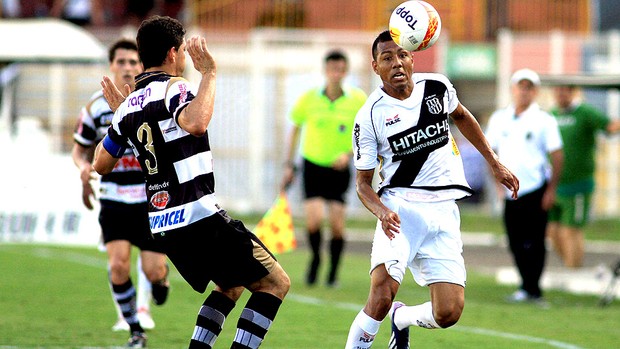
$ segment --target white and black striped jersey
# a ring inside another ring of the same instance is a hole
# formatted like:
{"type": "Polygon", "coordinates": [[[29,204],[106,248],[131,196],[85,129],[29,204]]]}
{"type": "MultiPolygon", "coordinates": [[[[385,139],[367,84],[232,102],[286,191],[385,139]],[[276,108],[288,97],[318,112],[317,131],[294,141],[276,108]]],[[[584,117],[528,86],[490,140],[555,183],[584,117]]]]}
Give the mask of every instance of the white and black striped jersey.
{"type": "Polygon", "coordinates": [[[220,210],[214,195],[215,186],[212,155],[207,133],[201,137],[195,137],[181,128],[178,123],[179,114],[195,96],[186,79],[171,76],[163,72],[148,72],[136,76],[136,90],[130,94],[116,112],[108,136],[117,144],[130,146],[136,155],[146,177],[150,224],[152,233],[158,233],[182,227],[214,214],[220,210]]]}
{"type": "MultiPolygon", "coordinates": [[[[144,204],[146,201],[145,182],[140,165],[130,148],[125,153],[118,162],[113,171],[109,174],[101,176],[100,181],[100,192],[98,197],[102,205],[115,205],[116,203],[131,204],[144,204]]],[[[81,108],[76,128],[73,136],[75,142],[85,147],[94,147],[105,136],[112,121],[113,113],[109,107],[107,102],[103,96],[102,91],[98,91],[91,96],[88,104],[81,108]]]]}
{"type": "Polygon", "coordinates": [[[353,133],[354,163],[357,170],[371,170],[379,166],[380,174],[379,194],[389,188],[406,188],[408,193],[418,193],[411,198],[420,201],[436,201],[462,198],[473,193],[465,178],[462,161],[459,151],[449,129],[449,114],[455,110],[459,103],[455,90],[447,78],[441,74],[427,73],[414,73],[413,77],[415,86],[410,97],[401,101],[386,94],[380,85],[369,97],[364,105],[357,113],[353,133]]]}

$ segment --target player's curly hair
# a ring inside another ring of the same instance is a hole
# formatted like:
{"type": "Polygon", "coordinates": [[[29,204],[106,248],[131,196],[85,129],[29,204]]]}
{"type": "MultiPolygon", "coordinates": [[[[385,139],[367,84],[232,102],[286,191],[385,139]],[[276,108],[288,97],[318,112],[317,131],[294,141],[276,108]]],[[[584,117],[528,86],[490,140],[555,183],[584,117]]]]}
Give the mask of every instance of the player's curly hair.
{"type": "Polygon", "coordinates": [[[138,30],[137,37],[138,52],[145,69],[162,65],[166,57],[167,52],[173,47],[178,50],[183,42],[186,31],[182,24],[176,19],[166,16],[155,16],[143,21],[138,30]]]}

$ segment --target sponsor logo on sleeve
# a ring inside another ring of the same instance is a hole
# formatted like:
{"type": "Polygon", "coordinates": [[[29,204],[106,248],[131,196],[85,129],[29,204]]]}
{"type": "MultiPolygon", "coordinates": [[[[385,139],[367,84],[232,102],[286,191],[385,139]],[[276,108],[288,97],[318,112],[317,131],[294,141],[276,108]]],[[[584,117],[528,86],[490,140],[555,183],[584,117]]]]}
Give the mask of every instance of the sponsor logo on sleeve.
{"type": "Polygon", "coordinates": [[[179,86],[180,95],[179,98],[179,104],[182,104],[186,102],[188,94],[187,91],[188,91],[187,86],[185,83],[180,83],[179,86]]]}
{"type": "Polygon", "coordinates": [[[356,159],[359,160],[361,159],[360,144],[360,139],[359,141],[360,135],[360,125],[357,123],[356,122],[354,128],[353,132],[355,145],[356,151],[356,159]]]}

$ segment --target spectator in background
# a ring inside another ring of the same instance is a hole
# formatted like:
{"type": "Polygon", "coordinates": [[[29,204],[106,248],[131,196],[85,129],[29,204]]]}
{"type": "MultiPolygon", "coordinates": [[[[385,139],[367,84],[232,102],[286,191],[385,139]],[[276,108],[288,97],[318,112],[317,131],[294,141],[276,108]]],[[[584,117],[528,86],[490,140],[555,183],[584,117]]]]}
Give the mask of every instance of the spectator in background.
{"type": "Polygon", "coordinates": [[[325,86],[310,89],[297,100],[290,114],[293,125],[289,138],[288,152],[283,181],[282,190],[286,189],[294,179],[297,167],[295,161],[300,135],[303,130],[301,151],[305,200],[306,226],[312,255],[306,278],[308,285],[315,284],[321,259],[322,226],[326,208],[328,212],[331,232],[330,249],[331,262],[327,282],[328,286],[335,286],[337,279],[337,271],[345,241],[344,233],[345,225],[345,197],[350,181],[350,162],[352,153],[351,134],[355,115],[366,99],[366,95],[361,89],[342,86],[348,71],[348,60],[341,51],[330,51],[324,59],[325,86]]]}
{"type": "Polygon", "coordinates": [[[50,13],[51,16],[61,18],[77,25],[83,26],[90,25],[101,26],[105,24],[102,4],[100,0],[54,0],[50,13]]]}
{"type": "Polygon", "coordinates": [[[504,224],[508,238],[510,250],[522,281],[520,288],[507,298],[509,302],[534,302],[546,306],[540,286],[540,278],[544,269],[546,253],[545,240],[545,233],[548,217],[548,213],[555,201],[555,193],[560,177],[563,162],[562,143],[556,120],[549,114],[541,109],[535,101],[540,85],[540,79],[537,73],[529,69],[522,69],[515,72],[511,78],[513,104],[504,109],[498,110],[491,115],[486,134],[490,144],[497,153],[500,159],[521,181],[517,199],[512,198],[512,192],[504,190],[504,224]],[[552,160],[550,168],[548,159],[552,160]]]}
{"type": "Polygon", "coordinates": [[[582,229],[589,220],[590,205],[595,183],[594,179],[595,163],[596,137],[599,132],[614,133],[620,131],[620,120],[612,120],[592,106],[584,103],[577,99],[577,88],[573,86],[559,86],[554,88],[555,106],[550,110],[557,121],[564,144],[564,164],[557,192],[556,203],[550,212],[550,221],[547,231],[547,236],[550,240],[555,250],[562,260],[565,266],[572,268],[578,268],[583,265],[584,249],[584,237],[582,229]]]}
{"type": "Polygon", "coordinates": [[[3,18],[16,18],[21,17],[22,13],[22,7],[19,0],[3,0],[0,2],[1,4],[1,8],[2,13],[1,13],[3,18]]]}
{"type": "Polygon", "coordinates": [[[126,0],[126,18],[129,24],[137,27],[143,20],[147,18],[155,6],[155,0],[126,0]]]}
{"type": "Polygon", "coordinates": [[[180,15],[184,5],[185,0],[126,0],[125,3],[124,24],[137,28],[143,20],[154,14],[171,17],[181,21],[180,15]]]}

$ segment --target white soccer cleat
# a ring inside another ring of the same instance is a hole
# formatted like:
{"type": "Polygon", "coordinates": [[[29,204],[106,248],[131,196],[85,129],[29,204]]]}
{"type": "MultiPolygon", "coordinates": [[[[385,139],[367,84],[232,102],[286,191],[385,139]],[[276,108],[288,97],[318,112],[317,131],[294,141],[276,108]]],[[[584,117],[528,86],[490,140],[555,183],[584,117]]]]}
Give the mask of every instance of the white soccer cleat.
{"type": "Polygon", "coordinates": [[[141,309],[142,310],[139,310],[137,315],[139,322],[143,329],[147,330],[151,330],[155,328],[155,323],[149,311],[141,309]]]}
{"type": "Polygon", "coordinates": [[[124,331],[128,331],[130,327],[129,326],[127,322],[123,319],[118,319],[116,323],[112,326],[112,331],[117,332],[124,331]]]}

